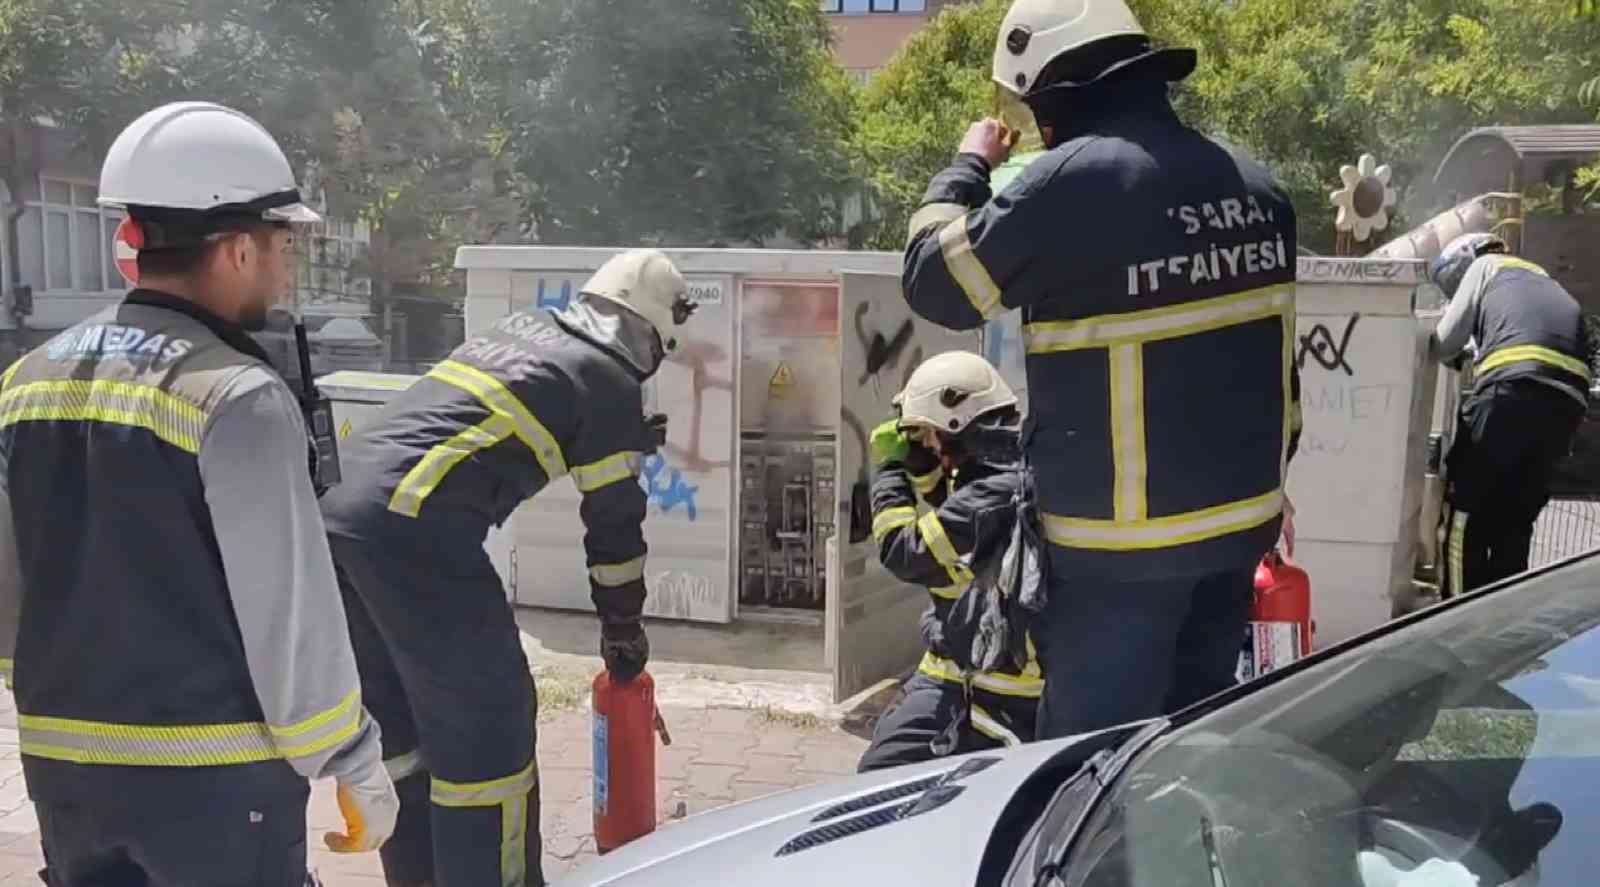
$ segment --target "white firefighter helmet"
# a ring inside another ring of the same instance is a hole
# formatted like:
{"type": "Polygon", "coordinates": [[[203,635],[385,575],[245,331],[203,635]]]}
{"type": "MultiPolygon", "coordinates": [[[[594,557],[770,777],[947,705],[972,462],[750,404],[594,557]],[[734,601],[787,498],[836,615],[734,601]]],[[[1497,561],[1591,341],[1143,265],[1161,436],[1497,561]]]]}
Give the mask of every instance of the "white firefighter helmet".
{"type": "Polygon", "coordinates": [[[250,214],[258,212],[264,220],[303,223],[320,221],[320,216],[302,203],[293,171],[280,146],[258,122],[243,113],[208,102],[177,102],[149,111],[130,124],[114,141],[103,164],[99,188],[99,204],[113,206],[141,206],[202,212],[224,208],[250,214]]]}
{"type": "Polygon", "coordinates": [[[686,322],[696,306],[688,299],[688,287],[684,277],[665,254],[657,250],[639,249],[621,253],[608,260],[581,288],[582,294],[610,299],[649,322],[659,335],[664,349],[669,352],[677,346],[673,328],[686,322]]]}
{"type": "Polygon", "coordinates": [[[925,361],[913,371],[905,386],[891,401],[900,409],[901,427],[931,429],[954,435],[960,433],[978,417],[997,410],[1018,405],[1018,398],[993,366],[979,355],[964,351],[952,351],[937,355],[925,361]]]}
{"type": "Polygon", "coordinates": [[[993,78],[1000,86],[1019,96],[1029,92],[1049,64],[1063,54],[1103,39],[1122,36],[1145,37],[1145,31],[1124,0],[1015,0],[1002,22],[993,61],[993,78]]]}

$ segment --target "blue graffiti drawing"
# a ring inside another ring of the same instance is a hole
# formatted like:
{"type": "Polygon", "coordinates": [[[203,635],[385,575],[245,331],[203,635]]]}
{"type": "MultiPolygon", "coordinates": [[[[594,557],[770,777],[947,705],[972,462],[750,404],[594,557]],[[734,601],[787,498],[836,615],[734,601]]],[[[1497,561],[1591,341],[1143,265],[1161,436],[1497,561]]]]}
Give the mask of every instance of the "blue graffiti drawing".
{"type": "Polygon", "coordinates": [[[698,487],[687,483],[684,479],[682,470],[668,466],[665,458],[659,454],[647,456],[642,465],[640,482],[650,501],[655,503],[663,513],[669,513],[679,504],[684,504],[687,518],[692,522],[697,520],[697,497],[698,487]]]}
{"type": "Polygon", "coordinates": [[[1007,337],[1005,327],[998,321],[989,321],[985,328],[985,358],[993,365],[997,367],[1002,365],[1004,358],[1007,337]]]}
{"type": "Polygon", "coordinates": [[[546,279],[540,278],[536,284],[535,305],[536,309],[551,309],[559,311],[567,308],[571,300],[573,285],[570,280],[562,281],[559,289],[553,286],[548,285],[546,279]]]}

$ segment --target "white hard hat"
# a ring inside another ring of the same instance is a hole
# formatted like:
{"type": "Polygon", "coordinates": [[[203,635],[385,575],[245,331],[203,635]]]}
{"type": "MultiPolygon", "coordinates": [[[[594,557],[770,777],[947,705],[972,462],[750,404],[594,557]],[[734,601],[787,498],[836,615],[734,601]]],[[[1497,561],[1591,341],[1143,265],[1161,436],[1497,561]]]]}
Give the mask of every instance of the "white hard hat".
{"type": "Polygon", "coordinates": [[[992,76],[997,83],[1012,93],[1023,95],[1031,90],[1046,67],[1063,54],[1106,38],[1122,36],[1144,37],[1146,33],[1124,0],[1015,0],[1002,22],[994,56],[992,76]]]}
{"type": "Polygon", "coordinates": [[[993,366],[979,355],[964,351],[951,351],[934,356],[917,367],[892,402],[900,409],[900,425],[929,428],[957,435],[977,418],[993,411],[1018,405],[1018,398],[993,366]]]}
{"type": "Polygon", "coordinates": [[[320,221],[321,216],[303,204],[290,163],[272,136],[251,117],[215,103],[178,101],[149,111],[130,124],[113,143],[102,166],[98,203],[110,206],[137,206],[202,212],[224,208],[251,214],[258,212],[267,221],[307,223],[320,221]]]}
{"type": "Polygon", "coordinates": [[[640,249],[623,252],[608,260],[581,288],[582,294],[608,299],[617,303],[649,322],[660,336],[664,350],[672,351],[677,342],[671,328],[685,323],[695,307],[688,297],[688,286],[683,276],[668,257],[660,251],[640,249]]]}

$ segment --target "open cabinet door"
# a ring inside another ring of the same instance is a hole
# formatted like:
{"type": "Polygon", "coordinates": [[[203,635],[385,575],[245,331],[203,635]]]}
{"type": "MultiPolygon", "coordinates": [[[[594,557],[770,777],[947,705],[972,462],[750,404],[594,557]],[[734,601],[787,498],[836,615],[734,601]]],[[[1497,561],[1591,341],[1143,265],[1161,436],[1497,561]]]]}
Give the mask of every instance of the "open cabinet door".
{"type": "Polygon", "coordinates": [[[869,436],[873,427],[892,416],[892,400],[914,368],[927,358],[947,350],[981,351],[978,332],[952,333],[913,316],[903,299],[898,275],[846,273],[841,276],[840,343],[842,400],[838,444],[838,528],[830,560],[827,642],[836,701],[842,701],[881,680],[898,675],[913,666],[923,650],[917,620],[929,601],[925,591],[897,580],[881,567],[871,533],[869,436]]]}

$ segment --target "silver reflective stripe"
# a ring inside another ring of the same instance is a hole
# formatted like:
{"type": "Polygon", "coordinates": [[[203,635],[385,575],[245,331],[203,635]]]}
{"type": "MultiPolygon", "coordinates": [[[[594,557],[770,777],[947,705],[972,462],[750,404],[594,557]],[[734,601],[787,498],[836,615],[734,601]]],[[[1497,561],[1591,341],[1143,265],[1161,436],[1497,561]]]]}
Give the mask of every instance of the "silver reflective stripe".
{"type": "Polygon", "coordinates": [[[127,725],[28,715],[18,716],[20,751],[29,756],[81,764],[184,767],[233,765],[279,759],[281,755],[265,723],[242,723],[177,726],[127,725]]]}
{"type": "Polygon", "coordinates": [[[333,706],[302,721],[287,725],[269,724],[269,729],[281,755],[287,758],[299,758],[317,755],[342,744],[355,735],[366,720],[366,713],[360,702],[359,691],[353,690],[333,706]]]}
{"type": "Polygon", "coordinates": [[[385,760],[385,767],[392,781],[398,782],[425,770],[419,749],[414,751],[392,758],[385,760]]]}
{"type": "Polygon", "coordinates": [[[610,588],[619,587],[643,579],[644,575],[645,557],[642,556],[620,564],[598,564],[590,568],[590,575],[595,584],[610,588]]]}

